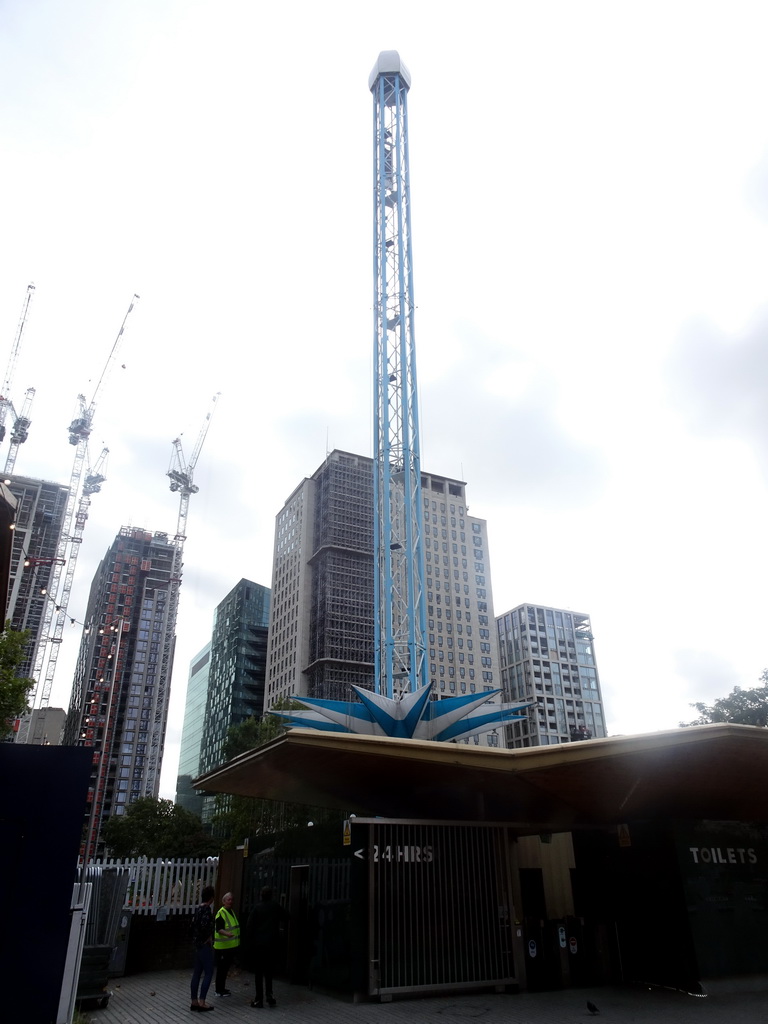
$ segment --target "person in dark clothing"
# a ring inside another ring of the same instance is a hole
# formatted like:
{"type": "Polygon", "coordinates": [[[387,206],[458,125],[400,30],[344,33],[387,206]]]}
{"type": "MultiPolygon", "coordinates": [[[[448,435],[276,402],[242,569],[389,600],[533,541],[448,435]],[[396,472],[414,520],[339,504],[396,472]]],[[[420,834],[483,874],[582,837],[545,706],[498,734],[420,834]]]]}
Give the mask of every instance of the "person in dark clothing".
{"type": "Polygon", "coordinates": [[[279,947],[281,923],[288,920],[289,915],[279,904],[273,901],[273,890],[267,885],[261,890],[260,901],[253,909],[249,917],[247,929],[248,941],[254,968],[256,998],[249,1004],[255,1008],[263,1008],[265,995],[268,1006],[272,1007],[276,1006],[273,990],[273,977],[277,961],[277,952],[279,947]]]}
{"type": "Polygon", "coordinates": [[[206,1012],[215,1008],[205,1002],[206,996],[212,979],[214,963],[213,954],[213,945],[214,919],[212,909],[215,892],[213,886],[207,886],[201,892],[201,903],[195,911],[192,927],[192,937],[195,949],[195,957],[193,973],[191,981],[191,1001],[190,1010],[196,1012],[206,1012]]]}

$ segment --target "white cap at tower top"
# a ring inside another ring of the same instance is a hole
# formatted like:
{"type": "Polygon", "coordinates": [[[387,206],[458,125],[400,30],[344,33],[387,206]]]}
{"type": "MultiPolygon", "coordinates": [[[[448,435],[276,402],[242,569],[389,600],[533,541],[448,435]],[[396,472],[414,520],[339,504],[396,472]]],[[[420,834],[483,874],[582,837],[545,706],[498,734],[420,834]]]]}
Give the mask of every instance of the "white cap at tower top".
{"type": "Polygon", "coordinates": [[[391,74],[396,73],[400,75],[406,88],[410,88],[411,82],[411,76],[409,70],[401,59],[399,53],[394,50],[388,50],[380,53],[369,77],[369,89],[372,89],[379,76],[383,74],[391,74]]]}

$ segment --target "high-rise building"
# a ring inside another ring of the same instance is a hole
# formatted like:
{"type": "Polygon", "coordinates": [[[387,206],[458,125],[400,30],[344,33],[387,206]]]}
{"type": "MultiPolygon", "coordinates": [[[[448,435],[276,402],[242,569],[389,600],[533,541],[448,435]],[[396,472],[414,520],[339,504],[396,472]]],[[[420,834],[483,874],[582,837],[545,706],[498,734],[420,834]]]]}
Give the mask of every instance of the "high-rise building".
{"type": "Polygon", "coordinates": [[[164,533],[123,526],[98,567],[91,586],[86,621],[77,662],[64,742],[95,748],[89,799],[89,853],[94,850],[103,820],[114,814],[123,814],[129,804],[142,797],[158,796],[167,719],[175,635],[175,593],[180,581],[175,577],[176,543],[164,533]]]}
{"type": "Polygon", "coordinates": [[[6,608],[8,601],[12,552],[13,548],[13,535],[18,502],[6,484],[0,481],[0,603],[6,608]]]}
{"type": "Polygon", "coordinates": [[[29,715],[28,730],[25,742],[36,745],[51,746],[61,745],[65,728],[67,713],[63,708],[46,707],[33,709],[29,715]]]}
{"type": "MultiPolygon", "coordinates": [[[[338,700],[355,699],[351,684],[373,689],[374,681],[373,459],[336,450],[330,453],[318,470],[295,489],[276,518],[267,677],[266,709],[282,698],[308,696],[338,700]]],[[[464,482],[421,472],[427,630],[427,667],[435,698],[488,691],[500,687],[496,645],[492,633],[493,611],[486,522],[468,515],[464,482]]],[[[476,740],[496,746],[501,740],[495,732],[476,740]]]]}
{"type": "Polygon", "coordinates": [[[557,744],[606,736],[605,719],[589,615],[568,610],[530,604],[523,604],[496,618],[502,684],[506,699],[515,700],[535,699],[538,703],[525,719],[507,726],[507,740],[510,747],[522,747],[557,744]]]}
{"type": "Polygon", "coordinates": [[[13,630],[30,630],[30,638],[24,661],[17,670],[20,677],[31,677],[45,631],[45,622],[51,620],[53,596],[50,592],[59,554],[59,548],[70,488],[61,484],[13,475],[8,486],[17,503],[11,558],[8,596],[5,619],[10,619],[13,630]]]}
{"type": "Polygon", "coordinates": [[[201,817],[203,808],[203,793],[192,788],[191,781],[200,775],[200,755],[204,725],[205,710],[208,692],[210,669],[211,641],[191,660],[186,695],[184,716],[180,748],[176,797],[175,802],[201,817]]]}
{"type": "MultiPolygon", "coordinates": [[[[208,670],[208,682],[199,752],[199,773],[207,772],[224,761],[224,748],[230,726],[239,724],[253,716],[259,717],[263,711],[270,603],[270,589],[249,580],[242,579],[215,609],[208,670]]],[[[215,809],[215,796],[205,795],[202,804],[202,819],[207,823],[215,809]]]]}
{"type": "Polygon", "coordinates": [[[305,695],[334,699],[350,699],[350,684],[373,688],[373,508],[372,459],[334,450],[312,477],[303,481],[289,497],[276,519],[267,674],[266,708],[279,699],[305,695]]]}

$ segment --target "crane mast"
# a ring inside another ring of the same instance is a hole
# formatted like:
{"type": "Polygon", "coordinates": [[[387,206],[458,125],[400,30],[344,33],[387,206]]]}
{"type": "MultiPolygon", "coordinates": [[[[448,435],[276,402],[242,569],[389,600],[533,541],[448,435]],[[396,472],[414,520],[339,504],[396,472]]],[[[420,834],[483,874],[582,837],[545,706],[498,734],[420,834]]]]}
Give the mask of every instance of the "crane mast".
{"type": "Polygon", "coordinates": [[[168,615],[167,622],[175,628],[166,630],[158,676],[158,691],[155,704],[155,713],[150,734],[147,776],[147,790],[154,784],[160,769],[168,714],[167,688],[170,684],[170,671],[172,664],[178,608],[183,566],[183,549],[186,538],[186,524],[190,497],[200,490],[193,480],[194,470],[207,435],[220,392],[217,392],[213,397],[189,460],[185,462],[180,437],[174,438],[170,465],[167,474],[170,480],[170,490],[179,494],[180,498],[168,598],[168,615]]]}
{"type": "Polygon", "coordinates": [[[106,479],[105,472],[109,449],[104,447],[93,468],[87,468],[72,530],[70,553],[66,563],[62,588],[55,606],[57,614],[53,635],[49,638],[52,645],[49,655],[40,700],[41,714],[37,715],[32,742],[37,744],[43,736],[45,725],[45,709],[48,705],[56,669],[69,600],[71,593],[79,549],[81,544],[91,502],[91,496],[101,490],[101,485],[106,479]]]}
{"type": "Polygon", "coordinates": [[[420,455],[414,332],[407,100],[411,78],[397,51],[383,51],[371,73],[368,84],[373,95],[374,219],[374,466],[375,691],[390,698],[396,693],[414,692],[427,684],[426,657],[426,617],[423,596],[424,569],[420,455]]]}
{"type": "Polygon", "coordinates": [[[33,673],[37,688],[29,697],[41,708],[48,707],[67,611],[68,602],[90,501],[90,496],[98,491],[105,478],[101,473],[106,457],[106,448],[102,453],[93,472],[88,474],[82,498],[78,498],[97,402],[120,347],[127,321],[140,296],[134,294],[89,404],[82,394],[77,396],[78,407],[76,415],[69,427],[69,443],[76,447],[60,541],[50,589],[52,597],[46,604],[42,633],[33,673]],[[46,652],[48,659],[44,680],[40,683],[46,652]],[[87,493],[88,480],[93,481],[100,477],[87,493]],[[66,569],[64,585],[60,592],[64,565],[66,569]],[[54,609],[57,618],[52,629],[54,609]],[[75,519],[76,505],[79,513],[75,519]]]}

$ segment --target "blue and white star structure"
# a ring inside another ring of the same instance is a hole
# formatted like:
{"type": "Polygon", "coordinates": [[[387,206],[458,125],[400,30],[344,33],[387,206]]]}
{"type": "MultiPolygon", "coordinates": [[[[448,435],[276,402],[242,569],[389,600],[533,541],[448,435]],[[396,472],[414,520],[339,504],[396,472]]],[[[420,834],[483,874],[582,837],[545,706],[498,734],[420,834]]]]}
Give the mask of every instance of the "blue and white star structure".
{"type": "Polygon", "coordinates": [[[426,686],[393,698],[353,686],[361,701],[336,701],[305,697],[298,698],[301,704],[309,705],[310,710],[270,711],[284,720],[286,725],[313,728],[322,731],[436,741],[458,740],[497,729],[526,717],[525,710],[536,701],[494,704],[488,700],[500,693],[499,689],[438,700],[430,700],[431,685],[426,686]]]}

